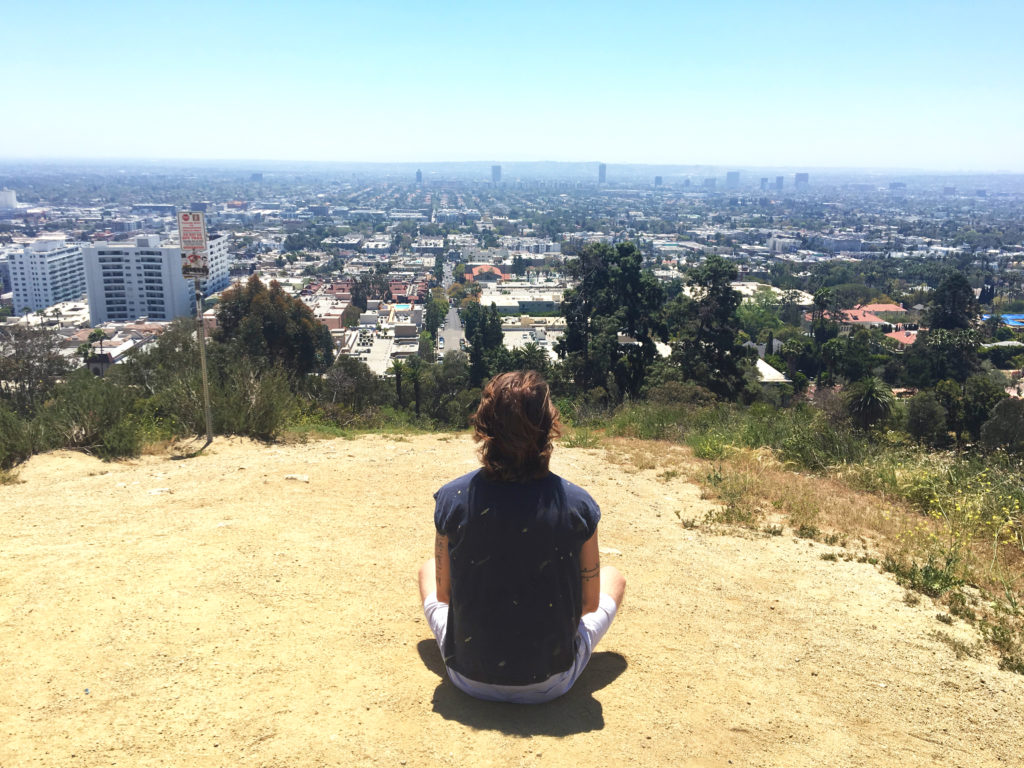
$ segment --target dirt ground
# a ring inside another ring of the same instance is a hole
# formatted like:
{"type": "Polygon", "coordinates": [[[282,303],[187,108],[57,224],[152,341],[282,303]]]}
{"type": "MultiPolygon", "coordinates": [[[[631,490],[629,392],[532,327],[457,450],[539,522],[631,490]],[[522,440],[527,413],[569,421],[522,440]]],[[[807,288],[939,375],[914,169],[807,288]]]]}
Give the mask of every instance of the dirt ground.
{"type": "Polygon", "coordinates": [[[432,493],[442,482],[477,466],[469,438],[428,435],[405,438],[376,436],[272,447],[219,439],[199,458],[152,457],[111,464],[67,451],[35,457],[19,472],[20,483],[0,487],[4,521],[0,542],[0,766],[620,766],[1021,766],[1024,762],[1024,677],[998,670],[991,658],[958,660],[939,632],[972,644],[977,634],[961,622],[941,624],[929,599],[907,606],[903,589],[868,563],[821,560],[831,548],[803,540],[686,528],[678,518],[701,518],[709,507],[696,487],[664,470],[680,459],[671,446],[658,449],[661,466],[638,471],[620,459],[628,444],[596,449],[556,448],[552,469],[589,489],[602,507],[602,561],[624,570],[630,583],[620,615],[576,688],[557,702],[531,708],[477,702],[449,685],[419,606],[414,573],[432,549],[432,493]]]}

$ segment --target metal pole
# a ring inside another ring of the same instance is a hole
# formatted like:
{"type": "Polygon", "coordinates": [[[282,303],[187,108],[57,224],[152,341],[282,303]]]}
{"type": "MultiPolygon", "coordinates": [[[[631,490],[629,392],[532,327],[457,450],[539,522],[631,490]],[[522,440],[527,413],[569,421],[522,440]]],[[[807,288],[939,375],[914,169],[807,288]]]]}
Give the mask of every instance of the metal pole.
{"type": "Polygon", "coordinates": [[[212,421],[205,350],[205,326],[203,321],[201,285],[199,277],[194,277],[194,284],[198,325],[198,335],[205,415],[206,435],[207,440],[204,448],[212,443],[212,421]]]}

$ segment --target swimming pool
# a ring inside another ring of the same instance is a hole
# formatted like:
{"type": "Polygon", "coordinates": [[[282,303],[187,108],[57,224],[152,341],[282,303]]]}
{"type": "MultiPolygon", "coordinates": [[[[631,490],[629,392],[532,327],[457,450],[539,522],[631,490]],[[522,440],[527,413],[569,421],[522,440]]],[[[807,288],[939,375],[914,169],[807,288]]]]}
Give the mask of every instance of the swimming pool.
{"type": "MultiPolygon", "coordinates": [[[[1024,327],[1024,314],[1002,314],[1001,318],[1004,324],[1013,327],[1024,327]]],[[[992,315],[983,315],[981,319],[986,320],[992,315]]]]}

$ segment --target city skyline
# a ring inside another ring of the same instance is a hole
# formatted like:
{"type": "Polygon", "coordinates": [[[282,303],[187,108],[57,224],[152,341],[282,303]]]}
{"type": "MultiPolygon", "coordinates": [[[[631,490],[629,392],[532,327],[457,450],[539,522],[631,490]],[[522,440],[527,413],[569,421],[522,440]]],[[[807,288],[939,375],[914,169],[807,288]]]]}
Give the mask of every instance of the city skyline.
{"type": "Polygon", "coordinates": [[[556,161],[648,165],[702,165],[737,168],[863,168],[958,172],[1024,172],[1024,150],[1017,135],[1024,118],[1024,52],[1015,40],[1024,8],[1014,3],[868,3],[836,9],[798,1],[769,8],[749,1],[708,7],[654,2],[630,9],[606,3],[525,4],[483,12],[465,2],[428,7],[402,2],[372,7],[306,0],[257,13],[237,2],[183,3],[155,10],[112,0],[84,7],[64,2],[7,8],[0,39],[16,76],[8,80],[6,99],[14,114],[0,128],[0,159],[168,159],[423,163],[556,161]]]}

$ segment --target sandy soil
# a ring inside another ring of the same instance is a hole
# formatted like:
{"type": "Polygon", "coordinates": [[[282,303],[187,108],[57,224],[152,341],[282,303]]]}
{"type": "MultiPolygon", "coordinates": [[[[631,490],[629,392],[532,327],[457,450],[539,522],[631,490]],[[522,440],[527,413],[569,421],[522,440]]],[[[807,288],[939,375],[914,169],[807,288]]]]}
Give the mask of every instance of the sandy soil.
{"type": "Polygon", "coordinates": [[[22,483],[0,487],[5,522],[0,539],[0,766],[573,766],[1021,766],[1024,753],[1024,677],[999,671],[990,658],[957,660],[940,631],[973,643],[977,635],[964,624],[941,625],[929,600],[908,607],[902,589],[871,565],[820,559],[829,548],[790,537],[761,537],[685,528],[677,518],[700,518],[708,508],[697,488],[663,469],[680,458],[670,446],[659,452],[663,466],[637,471],[618,460],[631,447],[556,450],[553,469],[590,489],[602,507],[603,562],[620,566],[630,579],[626,604],[576,689],[556,703],[531,708],[481,703],[464,696],[443,679],[440,658],[419,609],[413,574],[432,546],[432,491],[444,481],[477,465],[467,437],[421,436],[406,438],[369,437],[270,448],[219,439],[204,455],[184,461],[158,457],[111,465],[67,451],[35,458],[19,472],[22,483]]]}

